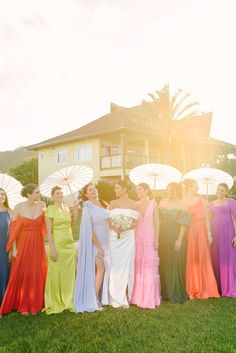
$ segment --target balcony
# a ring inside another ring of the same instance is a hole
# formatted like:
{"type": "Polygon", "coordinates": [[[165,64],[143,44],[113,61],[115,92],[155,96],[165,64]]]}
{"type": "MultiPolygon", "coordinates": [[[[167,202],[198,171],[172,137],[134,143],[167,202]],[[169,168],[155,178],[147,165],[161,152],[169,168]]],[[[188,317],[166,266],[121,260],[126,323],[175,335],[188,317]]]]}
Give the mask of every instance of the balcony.
{"type": "MultiPolygon", "coordinates": [[[[122,155],[120,154],[115,154],[117,155],[105,156],[100,156],[100,170],[109,169],[121,168],[122,166],[122,155]]],[[[131,169],[141,164],[142,164],[146,163],[147,159],[147,157],[142,155],[126,154],[125,155],[125,168],[127,169],[131,169]]]]}

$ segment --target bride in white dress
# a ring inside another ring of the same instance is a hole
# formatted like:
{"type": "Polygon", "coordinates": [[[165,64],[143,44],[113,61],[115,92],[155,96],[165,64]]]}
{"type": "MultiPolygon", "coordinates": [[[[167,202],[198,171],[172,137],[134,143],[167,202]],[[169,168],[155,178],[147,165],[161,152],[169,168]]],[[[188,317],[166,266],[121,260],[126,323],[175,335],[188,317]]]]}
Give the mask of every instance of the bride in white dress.
{"type": "Polygon", "coordinates": [[[110,213],[109,224],[111,229],[110,240],[110,246],[111,262],[109,286],[110,304],[115,308],[121,307],[128,308],[129,306],[129,298],[131,298],[133,286],[134,272],[134,262],[135,246],[134,229],[138,215],[136,202],[128,198],[128,192],[131,186],[125,181],[120,181],[115,186],[115,192],[117,199],[110,202],[110,213]]]}

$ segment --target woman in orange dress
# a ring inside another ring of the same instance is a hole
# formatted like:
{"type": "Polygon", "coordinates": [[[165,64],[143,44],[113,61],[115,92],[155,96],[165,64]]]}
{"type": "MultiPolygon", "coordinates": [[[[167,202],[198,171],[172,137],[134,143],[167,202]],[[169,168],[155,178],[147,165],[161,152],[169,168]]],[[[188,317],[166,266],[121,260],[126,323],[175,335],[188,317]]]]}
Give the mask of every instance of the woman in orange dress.
{"type": "Polygon", "coordinates": [[[185,179],[183,182],[186,188],[186,195],[183,200],[185,206],[191,216],[191,222],[188,229],[187,236],[188,241],[187,252],[186,275],[186,288],[190,299],[205,299],[211,297],[219,297],[216,280],[214,274],[211,260],[210,249],[210,245],[212,241],[209,222],[207,215],[207,206],[204,200],[197,195],[198,186],[195,180],[191,179],[185,179]]]}
{"type": "Polygon", "coordinates": [[[44,307],[44,292],[46,276],[46,256],[43,235],[45,226],[44,221],[44,212],[45,204],[40,199],[40,190],[36,184],[28,184],[22,191],[22,196],[27,197],[27,201],[17,204],[13,213],[13,220],[10,226],[10,239],[7,245],[7,250],[12,258],[12,265],[8,284],[0,311],[0,315],[16,310],[27,317],[30,313],[35,314],[44,307]]]}

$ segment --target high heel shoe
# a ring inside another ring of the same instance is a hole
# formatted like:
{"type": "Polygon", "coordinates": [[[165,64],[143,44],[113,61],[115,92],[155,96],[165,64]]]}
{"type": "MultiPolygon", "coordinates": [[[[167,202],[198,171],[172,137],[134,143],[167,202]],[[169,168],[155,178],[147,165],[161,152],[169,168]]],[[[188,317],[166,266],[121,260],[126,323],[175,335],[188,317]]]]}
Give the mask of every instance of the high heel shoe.
{"type": "Polygon", "coordinates": [[[98,310],[101,311],[104,309],[101,304],[100,301],[97,300],[97,302],[98,310]]]}

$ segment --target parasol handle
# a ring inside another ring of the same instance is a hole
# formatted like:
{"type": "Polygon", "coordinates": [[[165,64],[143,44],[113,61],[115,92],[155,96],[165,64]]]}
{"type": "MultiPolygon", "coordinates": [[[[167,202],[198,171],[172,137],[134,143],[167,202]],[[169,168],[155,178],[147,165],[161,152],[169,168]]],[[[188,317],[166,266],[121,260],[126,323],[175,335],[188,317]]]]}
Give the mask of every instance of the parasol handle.
{"type": "Polygon", "coordinates": [[[156,185],[157,179],[157,175],[154,175],[154,190],[156,190],[156,185]]]}
{"type": "Polygon", "coordinates": [[[70,191],[72,197],[75,203],[76,199],[73,194],[73,193],[69,182],[67,185],[70,191]]]}

